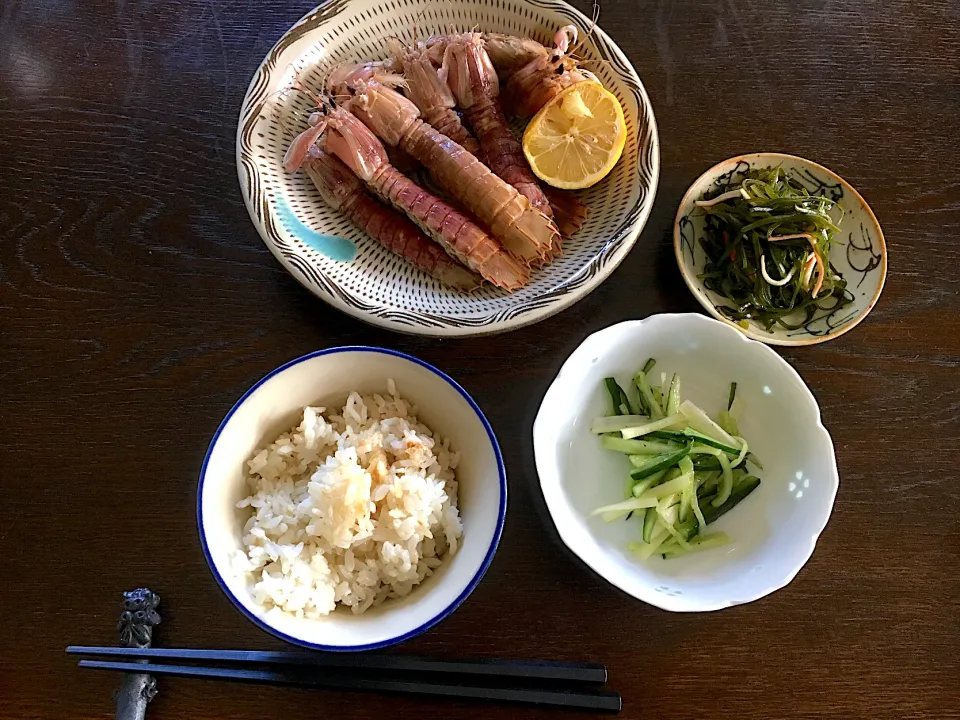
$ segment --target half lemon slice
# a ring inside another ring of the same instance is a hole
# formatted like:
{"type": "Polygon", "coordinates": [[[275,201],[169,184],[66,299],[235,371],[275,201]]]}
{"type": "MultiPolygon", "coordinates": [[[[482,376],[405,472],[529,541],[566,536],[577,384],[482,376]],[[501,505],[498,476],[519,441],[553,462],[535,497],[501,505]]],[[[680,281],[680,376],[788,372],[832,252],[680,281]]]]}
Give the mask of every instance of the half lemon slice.
{"type": "Polygon", "coordinates": [[[615,96],[595,81],[583,81],[565,89],[544,106],[530,122],[523,135],[523,151],[534,173],[547,184],[557,188],[573,190],[591,187],[604,178],[613,168],[621,156],[626,140],[626,128],[622,107],[615,96]]]}

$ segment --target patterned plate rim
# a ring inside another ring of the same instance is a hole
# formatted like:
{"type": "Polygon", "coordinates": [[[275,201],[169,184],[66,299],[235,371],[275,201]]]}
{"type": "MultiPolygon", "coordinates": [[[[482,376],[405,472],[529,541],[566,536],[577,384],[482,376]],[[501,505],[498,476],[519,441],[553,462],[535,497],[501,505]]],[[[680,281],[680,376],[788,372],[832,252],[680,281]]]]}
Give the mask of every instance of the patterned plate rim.
{"type": "MultiPolygon", "coordinates": [[[[288,273],[310,292],[338,310],[369,324],[401,333],[439,337],[464,337],[496,334],[533,324],[565,310],[595,290],[620,264],[632,248],[649,218],[658,189],[660,168],[659,134],[651,101],[633,65],[615,42],[597,25],[593,32],[598,51],[631,85],[642,117],[638,123],[638,183],[643,170],[650,176],[647,191],[626,213],[618,229],[603,245],[593,258],[561,287],[484,316],[454,318],[382,305],[372,305],[355,297],[297,255],[284,253],[273,234],[277,223],[268,201],[260,189],[261,180],[251,141],[258,117],[269,96],[265,95],[271,76],[278,68],[277,60],[283,51],[341,13],[358,0],[328,0],[309,11],[287,30],[269,51],[252,76],[240,110],[235,150],[239,183],[247,211],[263,242],[288,273]],[[305,27],[314,20],[318,24],[305,27]]],[[[584,27],[590,26],[591,19],[563,0],[514,0],[538,9],[551,10],[565,15],[584,27]]]]}

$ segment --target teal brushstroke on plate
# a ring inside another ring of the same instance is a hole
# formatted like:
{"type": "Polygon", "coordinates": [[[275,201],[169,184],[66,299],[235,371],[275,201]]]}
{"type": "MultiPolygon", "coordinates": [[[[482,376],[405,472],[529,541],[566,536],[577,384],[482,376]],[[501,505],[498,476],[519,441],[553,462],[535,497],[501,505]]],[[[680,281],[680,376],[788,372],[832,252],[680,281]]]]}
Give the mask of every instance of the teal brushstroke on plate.
{"type": "Polygon", "coordinates": [[[286,204],[282,198],[278,198],[276,208],[277,217],[286,228],[306,245],[329,258],[339,262],[351,262],[357,256],[357,246],[351,241],[342,237],[324,234],[312,230],[296,217],[293,212],[286,204]]]}

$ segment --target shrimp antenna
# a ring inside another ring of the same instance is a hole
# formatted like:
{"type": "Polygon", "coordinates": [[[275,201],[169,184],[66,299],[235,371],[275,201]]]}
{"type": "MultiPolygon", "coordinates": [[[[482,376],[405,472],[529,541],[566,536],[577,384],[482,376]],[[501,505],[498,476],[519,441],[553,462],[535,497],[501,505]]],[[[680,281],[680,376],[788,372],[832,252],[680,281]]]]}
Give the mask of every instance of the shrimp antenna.
{"type": "Polygon", "coordinates": [[[590,36],[593,32],[597,24],[600,15],[601,9],[600,0],[593,0],[592,9],[592,16],[590,25],[587,31],[587,36],[590,36]]]}
{"type": "MultiPolygon", "coordinates": [[[[281,88],[268,96],[267,101],[272,101],[277,100],[284,95],[292,90],[306,94],[318,107],[324,107],[325,103],[323,99],[309,89],[302,80],[299,72],[295,67],[291,66],[294,72],[295,80],[290,84],[281,88]]],[[[281,123],[286,130],[291,130],[291,123],[295,125],[302,120],[306,114],[294,106],[287,111],[284,111],[281,119],[281,123]]]]}
{"type": "Polygon", "coordinates": [[[302,79],[299,70],[295,67],[291,66],[293,70],[295,79],[291,84],[278,91],[274,95],[280,95],[289,91],[294,90],[306,94],[313,102],[319,106],[324,103],[323,99],[314,92],[308,88],[302,79]]]}
{"type": "MultiPolygon", "coordinates": [[[[267,99],[272,100],[279,98],[292,90],[303,92],[307,94],[316,102],[316,97],[309,91],[301,80],[297,69],[292,65],[290,66],[294,73],[296,79],[290,84],[282,87],[269,95],[267,99]]],[[[292,109],[291,114],[297,114],[296,109],[292,109]]]]}
{"type": "Polygon", "coordinates": [[[356,64],[356,61],[344,59],[334,64],[326,73],[323,85],[327,88],[328,91],[331,90],[330,83],[332,78],[337,70],[349,64],[356,64]]]}
{"type": "MultiPolygon", "coordinates": [[[[315,103],[317,107],[324,108],[329,104],[327,100],[317,95],[305,87],[295,84],[293,84],[278,92],[283,93],[291,90],[305,94],[315,103]]],[[[303,114],[295,109],[290,112],[291,115],[303,114]]]]}
{"type": "Polygon", "coordinates": [[[612,66],[611,62],[602,58],[586,59],[578,57],[573,57],[578,67],[587,67],[592,65],[596,66],[597,65],[612,66]]]}
{"type": "Polygon", "coordinates": [[[420,23],[426,12],[427,8],[423,7],[415,16],[412,31],[413,34],[411,42],[411,46],[415,46],[421,36],[420,23]]]}
{"type": "Polygon", "coordinates": [[[585,32],[575,45],[570,48],[568,55],[573,55],[582,48],[587,38],[591,37],[597,25],[601,9],[600,0],[593,0],[592,7],[592,13],[591,20],[585,32]]]}

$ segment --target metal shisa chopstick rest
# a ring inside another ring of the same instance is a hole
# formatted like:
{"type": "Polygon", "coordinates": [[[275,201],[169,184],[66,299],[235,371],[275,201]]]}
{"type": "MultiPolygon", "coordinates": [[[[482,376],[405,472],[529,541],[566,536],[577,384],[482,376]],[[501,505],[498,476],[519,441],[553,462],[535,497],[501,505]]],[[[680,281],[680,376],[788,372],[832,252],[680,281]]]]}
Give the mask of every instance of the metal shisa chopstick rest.
{"type": "MultiPolygon", "coordinates": [[[[162,621],[157,609],[161,598],[147,588],[141,588],[124,593],[123,609],[118,625],[121,647],[130,648],[146,648],[152,645],[153,627],[162,621]]],[[[117,703],[116,720],[144,720],[148,704],[157,693],[156,680],[152,675],[145,673],[124,673],[116,698],[117,703]]]]}

